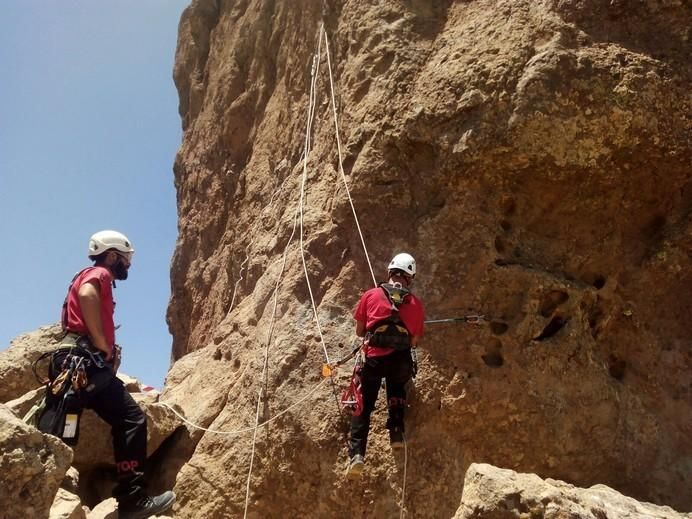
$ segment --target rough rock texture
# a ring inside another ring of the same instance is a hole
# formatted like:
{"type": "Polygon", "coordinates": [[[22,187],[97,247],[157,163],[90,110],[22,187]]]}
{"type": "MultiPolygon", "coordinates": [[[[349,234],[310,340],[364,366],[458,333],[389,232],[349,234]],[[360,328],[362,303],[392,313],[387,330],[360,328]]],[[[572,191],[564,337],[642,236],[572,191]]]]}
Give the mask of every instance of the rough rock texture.
{"type": "Polygon", "coordinates": [[[685,519],[692,517],[692,514],[677,513],[669,507],[665,507],[639,502],[623,495],[604,485],[597,485],[587,489],[578,488],[564,482],[550,479],[544,480],[533,474],[522,474],[485,464],[471,464],[466,474],[461,505],[453,519],[513,519],[536,518],[585,519],[685,519]]]}
{"type": "Polygon", "coordinates": [[[49,519],[86,519],[87,515],[81,503],[79,496],[63,488],[59,488],[56,495],[50,510],[49,519]]]}
{"type": "Polygon", "coordinates": [[[5,402],[18,398],[39,385],[32,371],[31,366],[35,359],[45,352],[55,348],[62,332],[59,324],[42,327],[35,331],[20,336],[11,341],[10,346],[0,352],[0,402],[5,402]]]}
{"type": "MultiPolygon", "coordinates": [[[[91,410],[86,410],[82,416],[80,426],[80,438],[75,450],[74,466],[81,472],[85,469],[92,469],[100,465],[113,465],[113,454],[110,427],[91,410]]],[[[132,393],[133,398],[140,406],[147,416],[147,452],[150,456],[161,444],[168,437],[181,425],[180,421],[169,409],[154,401],[154,397],[141,393],[132,393]]]]}
{"type": "MultiPolygon", "coordinates": [[[[411,517],[452,517],[457,510],[465,471],[472,461],[482,461],[587,487],[601,482],[635,498],[692,510],[692,396],[690,382],[692,213],[690,97],[690,4],[682,1],[529,0],[232,1],[196,1],[182,14],[175,72],[185,137],[175,163],[180,233],[172,267],[172,297],[168,315],[176,359],[163,398],[179,404],[193,421],[218,430],[236,430],[254,424],[259,390],[264,389],[260,419],[270,418],[302,397],[318,383],[321,361],[340,357],[353,343],[352,307],[372,281],[340,176],[323,51],[302,210],[305,263],[322,327],[316,328],[294,225],[299,203],[311,65],[320,22],[324,20],[330,38],[344,168],[377,278],[393,253],[406,249],[419,260],[415,287],[432,319],[476,311],[489,317],[486,326],[430,325],[420,351],[421,370],[410,403],[405,507],[411,517]]],[[[383,429],[383,404],[375,413],[363,484],[347,483],[343,477],[345,424],[340,420],[329,384],[257,434],[248,508],[253,517],[281,517],[288,506],[295,517],[395,517],[402,504],[403,456],[390,453],[383,429]]],[[[179,516],[235,517],[243,514],[253,435],[216,435],[197,431],[188,438],[197,443],[177,478],[179,516]]]]}
{"type": "Polygon", "coordinates": [[[34,428],[27,425],[14,415],[7,406],[0,404],[0,504],[0,518],[5,519],[47,518],[55,495],[72,459],[72,450],[56,438],[41,433],[34,428]]]}
{"type": "MultiPolygon", "coordinates": [[[[113,456],[110,427],[91,410],[86,409],[83,413],[80,422],[80,439],[74,450],[74,465],[79,471],[97,469],[102,469],[104,465],[113,465],[113,456]]],[[[147,416],[147,451],[150,456],[181,424],[180,419],[168,408],[156,401],[158,396],[154,394],[144,393],[132,393],[133,398],[140,406],[147,416]]],[[[6,406],[19,416],[23,416],[43,395],[43,388],[38,388],[17,399],[8,402],[6,406]]]]}

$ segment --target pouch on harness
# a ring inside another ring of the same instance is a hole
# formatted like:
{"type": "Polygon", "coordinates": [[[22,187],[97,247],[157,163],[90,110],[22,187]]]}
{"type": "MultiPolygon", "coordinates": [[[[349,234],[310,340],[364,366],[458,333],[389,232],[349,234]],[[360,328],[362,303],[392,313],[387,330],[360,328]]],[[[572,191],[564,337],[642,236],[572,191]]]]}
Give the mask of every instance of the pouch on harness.
{"type": "Polygon", "coordinates": [[[410,333],[401,319],[399,315],[399,306],[406,303],[405,298],[410,292],[399,284],[380,283],[379,287],[382,288],[387,298],[391,305],[391,315],[385,319],[379,321],[371,327],[366,336],[366,341],[369,346],[386,347],[392,348],[396,350],[409,350],[411,347],[411,338],[410,333]]]}
{"type": "Polygon", "coordinates": [[[41,355],[33,364],[32,369],[38,381],[45,386],[44,404],[35,424],[40,431],[56,436],[69,445],[76,445],[79,435],[79,423],[86,396],[104,386],[113,375],[111,368],[99,355],[89,350],[89,340],[85,337],[81,337],[76,340],[74,345],[59,348],[41,355]],[[48,379],[39,377],[37,370],[38,363],[49,357],[48,379]]]}

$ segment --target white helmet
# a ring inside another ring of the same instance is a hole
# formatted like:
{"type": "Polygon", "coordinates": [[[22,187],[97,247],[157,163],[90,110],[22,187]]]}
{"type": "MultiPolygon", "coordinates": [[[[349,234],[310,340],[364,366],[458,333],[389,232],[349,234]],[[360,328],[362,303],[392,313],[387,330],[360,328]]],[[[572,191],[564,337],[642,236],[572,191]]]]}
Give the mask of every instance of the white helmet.
{"type": "Polygon", "coordinates": [[[390,271],[395,269],[400,270],[404,272],[409,275],[414,276],[416,273],[416,263],[414,258],[410,254],[406,253],[399,253],[393,257],[389,264],[388,269],[390,271]]]}
{"type": "Polygon", "coordinates": [[[88,250],[88,256],[90,257],[99,255],[109,249],[113,249],[125,253],[134,253],[134,249],[129,240],[125,235],[119,232],[111,230],[103,230],[92,235],[89,241],[88,250]]]}

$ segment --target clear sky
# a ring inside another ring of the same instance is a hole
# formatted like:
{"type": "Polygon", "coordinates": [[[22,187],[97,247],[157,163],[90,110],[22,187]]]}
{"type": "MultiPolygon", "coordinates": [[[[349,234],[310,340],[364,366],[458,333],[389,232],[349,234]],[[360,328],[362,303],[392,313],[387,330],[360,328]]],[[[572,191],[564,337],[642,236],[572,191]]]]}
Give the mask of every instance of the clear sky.
{"type": "Polygon", "coordinates": [[[0,273],[0,349],[5,349],[15,336],[58,321],[67,286],[75,272],[90,264],[86,256],[89,235],[101,229],[115,229],[127,234],[136,250],[128,281],[118,283],[115,293],[116,302],[117,341],[124,347],[122,371],[160,388],[170,362],[171,338],[164,318],[170,292],[170,262],[178,232],[172,166],[181,137],[177,95],[172,79],[178,20],[188,0],[3,0],[0,18],[0,273]]]}

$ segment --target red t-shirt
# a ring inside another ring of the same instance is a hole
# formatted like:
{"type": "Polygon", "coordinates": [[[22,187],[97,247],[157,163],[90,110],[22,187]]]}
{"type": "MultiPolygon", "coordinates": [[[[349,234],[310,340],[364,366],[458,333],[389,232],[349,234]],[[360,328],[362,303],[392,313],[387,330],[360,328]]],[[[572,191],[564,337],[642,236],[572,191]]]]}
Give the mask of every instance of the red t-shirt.
{"type": "Polygon", "coordinates": [[[89,331],[84,320],[78,297],[80,287],[87,282],[96,281],[99,289],[101,309],[100,314],[104,334],[108,344],[112,350],[115,340],[114,312],[115,302],[113,298],[112,287],[113,278],[110,272],[104,267],[95,266],[84,269],[74,279],[67,295],[67,304],[63,312],[63,324],[68,331],[84,335],[89,335],[89,331]]]}
{"type": "MultiPolygon", "coordinates": [[[[378,287],[366,291],[361,298],[353,314],[354,319],[364,323],[367,331],[376,323],[391,316],[393,306],[382,288],[378,287]]],[[[424,328],[424,311],[422,302],[413,294],[408,294],[405,298],[403,303],[399,305],[399,316],[412,336],[422,336],[424,328]]],[[[396,350],[392,348],[384,347],[366,346],[365,354],[370,357],[387,355],[396,350]]]]}

